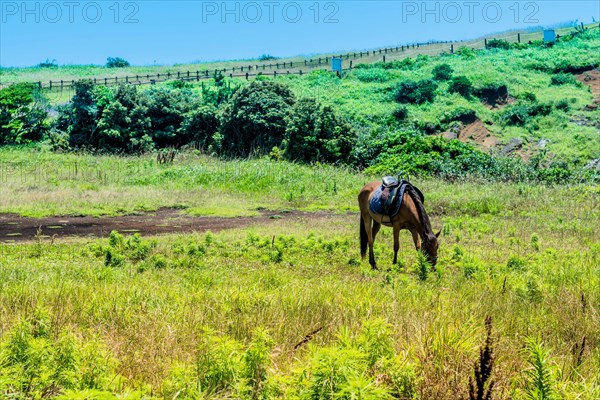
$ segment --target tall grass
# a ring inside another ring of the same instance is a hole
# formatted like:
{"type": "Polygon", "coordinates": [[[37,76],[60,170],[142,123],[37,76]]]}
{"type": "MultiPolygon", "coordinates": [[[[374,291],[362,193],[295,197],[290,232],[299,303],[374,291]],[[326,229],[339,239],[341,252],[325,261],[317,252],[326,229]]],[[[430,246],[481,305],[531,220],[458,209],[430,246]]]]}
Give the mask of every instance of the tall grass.
{"type": "MultiPolygon", "coordinates": [[[[82,396],[86,393],[106,393],[163,398],[231,398],[466,398],[473,369],[485,332],[480,324],[488,314],[494,320],[494,399],[522,399],[532,392],[530,383],[544,374],[539,365],[551,371],[551,392],[565,399],[598,398],[599,374],[598,290],[600,267],[599,227],[589,222],[598,218],[598,189],[586,186],[553,189],[539,186],[458,184],[429,181],[420,183],[434,224],[445,226],[437,271],[421,281],[417,267],[419,261],[409,234],[401,234],[401,268],[379,273],[360,263],[355,215],[331,215],[305,220],[287,220],[246,230],[152,238],[122,237],[116,234],[101,240],[0,246],[0,388],[3,394],[82,396]],[[543,337],[545,353],[534,359],[527,347],[526,337],[543,337]],[[98,369],[99,378],[83,380],[83,368],[98,369]],[[106,253],[120,257],[122,262],[106,265],[106,253]],[[478,206],[494,198],[495,209],[478,206]],[[537,234],[537,249],[531,245],[532,231],[537,234]]],[[[384,269],[392,267],[392,230],[381,229],[375,249],[384,269]]]]}

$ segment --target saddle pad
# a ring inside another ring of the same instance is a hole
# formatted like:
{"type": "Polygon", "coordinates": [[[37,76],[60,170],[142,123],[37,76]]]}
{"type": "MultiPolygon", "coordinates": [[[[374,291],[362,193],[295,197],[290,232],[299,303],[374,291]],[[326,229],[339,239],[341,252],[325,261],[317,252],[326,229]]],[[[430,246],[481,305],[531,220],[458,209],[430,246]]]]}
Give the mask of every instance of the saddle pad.
{"type": "Polygon", "coordinates": [[[403,201],[403,198],[407,183],[403,182],[399,187],[393,189],[388,193],[384,193],[385,188],[381,186],[375,191],[371,197],[369,204],[370,209],[373,213],[388,216],[390,218],[398,214],[403,201]]]}
{"type": "Polygon", "coordinates": [[[370,209],[373,213],[388,216],[390,219],[394,216],[398,214],[403,202],[403,198],[406,188],[409,186],[414,189],[423,204],[424,202],[424,196],[420,190],[407,181],[401,179],[399,186],[387,187],[383,184],[375,191],[371,197],[369,205],[370,209]]]}

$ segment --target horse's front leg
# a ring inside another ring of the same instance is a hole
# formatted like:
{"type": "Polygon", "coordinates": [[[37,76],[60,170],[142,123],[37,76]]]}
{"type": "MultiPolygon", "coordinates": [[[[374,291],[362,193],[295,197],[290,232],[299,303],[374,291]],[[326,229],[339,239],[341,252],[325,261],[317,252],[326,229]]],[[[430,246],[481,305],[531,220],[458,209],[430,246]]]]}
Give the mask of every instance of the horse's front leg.
{"type": "Polygon", "coordinates": [[[379,230],[380,224],[373,220],[371,216],[367,213],[363,213],[363,221],[365,229],[367,233],[369,252],[369,262],[373,270],[377,268],[374,255],[374,242],[375,236],[379,230]]]}
{"type": "Polygon", "coordinates": [[[394,223],[393,227],[394,247],[394,252],[393,265],[397,264],[397,257],[400,245],[399,242],[399,236],[400,226],[394,223]]]}
{"type": "Polygon", "coordinates": [[[416,229],[415,230],[414,228],[410,230],[412,235],[416,250],[419,251],[421,247],[421,241],[418,233],[416,229]]]}

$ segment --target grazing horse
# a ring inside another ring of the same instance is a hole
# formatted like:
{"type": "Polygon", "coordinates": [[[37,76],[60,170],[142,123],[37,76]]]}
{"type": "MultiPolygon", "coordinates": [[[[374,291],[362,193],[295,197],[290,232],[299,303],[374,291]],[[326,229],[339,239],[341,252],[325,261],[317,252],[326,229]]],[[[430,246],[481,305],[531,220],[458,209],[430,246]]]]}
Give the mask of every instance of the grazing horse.
{"type": "MultiPolygon", "coordinates": [[[[371,198],[383,184],[377,181],[369,183],[362,188],[358,196],[358,201],[361,215],[360,226],[361,255],[364,260],[368,244],[369,252],[369,262],[373,269],[377,269],[373,249],[374,240],[382,224],[393,228],[394,244],[394,256],[393,263],[397,264],[397,255],[399,248],[399,230],[404,229],[410,230],[417,251],[421,249],[421,244],[429,262],[434,268],[437,262],[438,240],[441,231],[436,234],[433,233],[428,216],[423,205],[422,196],[418,190],[408,183],[403,192],[401,205],[397,213],[391,217],[373,211],[370,206],[371,198]]],[[[398,183],[391,178],[392,182],[398,183]]]]}

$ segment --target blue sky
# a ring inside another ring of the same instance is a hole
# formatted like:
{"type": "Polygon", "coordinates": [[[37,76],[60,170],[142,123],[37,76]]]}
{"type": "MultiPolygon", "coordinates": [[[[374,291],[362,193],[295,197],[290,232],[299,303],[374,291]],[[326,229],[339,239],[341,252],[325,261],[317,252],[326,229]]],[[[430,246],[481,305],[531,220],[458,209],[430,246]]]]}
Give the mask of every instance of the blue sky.
{"type": "Polygon", "coordinates": [[[599,0],[571,1],[359,1],[293,1],[281,0],[249,1],[115,1],[60,0],[54,1],[17,1],[0,0],[0,66],[31,66],[47,59],[55,60],[60,64],[104,64],[109,56],[123,57],[135,65],[171,64],[204,61],[253,58],[266,54],[283,57],[296,55],[364,49],[432,40],[453,40],[474,38],[488,33],[518,28],[530,28],[577,20],[587,23],[600,20],[600,4],[599,0]]]}

